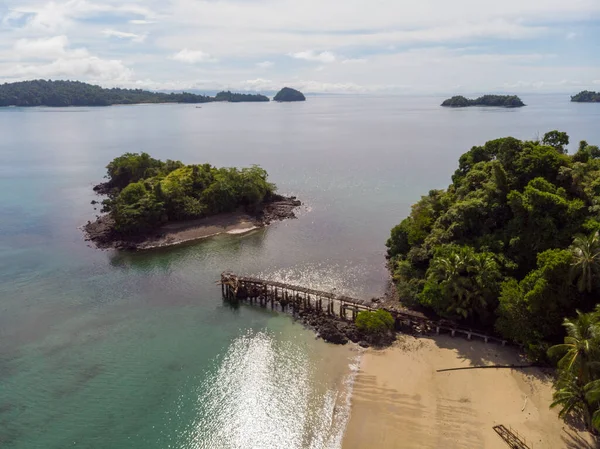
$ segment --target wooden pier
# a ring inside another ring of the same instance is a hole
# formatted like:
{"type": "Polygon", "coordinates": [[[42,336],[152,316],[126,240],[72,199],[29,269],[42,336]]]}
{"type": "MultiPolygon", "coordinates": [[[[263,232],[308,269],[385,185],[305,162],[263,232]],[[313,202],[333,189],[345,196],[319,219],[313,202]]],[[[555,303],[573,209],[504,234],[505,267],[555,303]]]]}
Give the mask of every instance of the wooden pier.
{"type": "MultiPolygon", "coordinates": [[[[344,320],[355,320],[357,315],[361,311],[373,311],[378,309],[367,305],[357,299],[346,296],[278,282],[249,277],[238,276],[228,271],[221,274],[221,286],[223,298],[230,300],[244,300],[266,307],[296,314],[302,312],[334,316],[344,320]]],[[[482,339],[487,343],[491,341],[505,345],[508,341],[458,326],[450,322],[433,320],[421,313],[408,310],[395,310],[382,307],[394,317],[396,329],[401,329],[403,325],[424,327],[435,331],[438,335],[443,332],[448,333],[453,337],[457,335],[463,336],[470,340],[474,337],[482,339]]]]}

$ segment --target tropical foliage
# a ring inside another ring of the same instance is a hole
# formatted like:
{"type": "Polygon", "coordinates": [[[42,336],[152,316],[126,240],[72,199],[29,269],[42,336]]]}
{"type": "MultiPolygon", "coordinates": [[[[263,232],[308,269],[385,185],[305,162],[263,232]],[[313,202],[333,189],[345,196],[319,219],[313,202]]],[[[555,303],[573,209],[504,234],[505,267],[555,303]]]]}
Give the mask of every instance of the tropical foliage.
{"type": "Polygon", "coordinates": [[[551,347],[548,351],[548,355],[557,362],[559,374],[556,383],[556,389],[551,407],[560,407],[559,415],[564,418],[570,415],[583,418],[589,430],[596,431],[600,430],[600,356],[600,316],[598,307],[595,312],[585,314],[577,311],[577,316],[572,319],[565,319],[563,324],[567,333],[563,343],[551,347]]]}
{"type": "Polygon", "coordinates": [[[510,137],[491,141],[475,147],[460,157],[458,167],[447,190],[433,190],[414,205],[409,216],[393,229],[387,243],[390,267],[401,299],[405,304],[426,306],[445,318],[460,320],[472,325],[493,328],[507,338],[524,345],[534,355],[543,357],[548,346],[561,340],[563,333],[562,322],[564,317],[573,315],[576,309],[591,310],[600,291],[600,238],[597,232],[600,228],[600,150],[583,141],[574,155],[565,154],[569,136],[553,130],[540,141],[521,141],[510,137]]]}
{"type": "Polygon", "coordinates": [[[370,340],[375,343],[380,342],[388,336],[394,327],[394,317],[387,311],[380,309],[375,311],[362,311],[358,313],[355,322],[358,330],[362,333],[370,340]]]}
{"type": "Polygon", "coordinates": [[[115,228],[122,233],[135,234],[148,231],[169,221],[200,218],[219,213],[233,211],[239,207],[251,208],[273,197],[276,187],[267,181],[267,174],[265,170],[257,166],[242,169],[232,168],[216,168],[209,164],[197,165],[185,165],[178,161],[162,161],[155,159],[144,153],[127,153],[111,161],[107,167],[107,186],[110,190],[110,198],[104,201],[104,210],[110,213],[115,221],[115,228]]]}
{"type": "Polygon", "coordinates": [[[525,105],[519,97],[506,95],[484,95],[475,99],[468,99],[463,96],[455,96],[444,101],[440,106],[449,107],[457,107],[480,106],[512,107],[521,107],[525,105]]]}
{"type": "Polygon", "coordinates": [[[567,155],[568,134],[554,130],[548,133],[539,141],[522,141],[509,137],[490,141],[463,154],[448,189],[431,191],[412,207],[411,214],[392,230],[387,244],[390,267],[400,300],[407,305],[429,308],[443,318],[456,320],[471,326],[483,327],[523,346],[533,359],[557,361],[561,374],[557,387],[556,406],[562,406],[565,414],[582,413],[589,425],[600,420],[597,410],[600,391],[597,363],[599,355],[599,314],[595,308],[600,290],[600,149],[582,140],[574,154],[567,155]]]}

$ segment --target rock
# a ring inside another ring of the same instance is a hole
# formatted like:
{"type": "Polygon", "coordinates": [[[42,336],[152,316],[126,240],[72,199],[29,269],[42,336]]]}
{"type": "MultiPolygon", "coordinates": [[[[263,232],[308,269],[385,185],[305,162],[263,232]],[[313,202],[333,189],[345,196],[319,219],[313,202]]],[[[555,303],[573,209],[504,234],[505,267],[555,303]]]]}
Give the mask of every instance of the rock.
{"type": "Polygon", "coordinates": [[[360,347],[366,348],[370,347],[370,344],[366,341],[362,340],[358,343],[360,347]]]}
{"type": "Polygon", "coordinates": [[[348,342],[348,338],[332,323],[328,323],[321,326],[318,330],[321,337],[324,340],[331,343],[344,345],[348,342]]]}

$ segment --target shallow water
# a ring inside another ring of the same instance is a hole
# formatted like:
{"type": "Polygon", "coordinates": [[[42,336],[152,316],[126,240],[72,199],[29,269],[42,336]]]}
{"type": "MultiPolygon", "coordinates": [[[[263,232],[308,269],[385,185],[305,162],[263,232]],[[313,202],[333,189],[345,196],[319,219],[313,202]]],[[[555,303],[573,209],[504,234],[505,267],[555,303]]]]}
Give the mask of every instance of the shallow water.
{"type": "Polygon", "coordinates": [[[305,284],[319,289],[367,297],[383,293],[387,279],[384,244],[390,228],[408,214],[411,204],[430,189],[446,187],[461,153],[486,140],[508,135],[527,139],[555,128],[569,132],[574,149],[578,139],[600,144],[600,105],[568,103],[568,96],[522,96],[528,107],[514,110],[472,108],[461,110],[440,108],[441,97],[314,97],[301,104],[209,104],[198,110],[192,105],[162,105],[69,109],[0,109],[0,397],[0,448],[120,447],[134,448],[337,448],[347,415],[347,400],[356,352],[323,344],[288,317],[245,305],[233,308],[222,302],[216,281],[223,270],[305,284]],[[101,180],[106,162],[126,151],[146,151],[156,157],[231,166],[263,165],[284,194],[296,194],[305,204],[297,219],[239,235],[223,235],[200,242],[135,254],[96,251],[86,245],[77,227],[94,218],[92,184],[101,180]]]}

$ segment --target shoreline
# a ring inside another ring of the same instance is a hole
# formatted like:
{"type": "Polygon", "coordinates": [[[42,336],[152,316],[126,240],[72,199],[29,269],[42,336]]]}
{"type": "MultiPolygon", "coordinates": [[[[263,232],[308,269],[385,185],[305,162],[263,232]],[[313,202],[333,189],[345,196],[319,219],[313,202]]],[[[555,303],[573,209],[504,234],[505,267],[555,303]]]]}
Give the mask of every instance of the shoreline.
{"type": "Polygon", "coordinates": [[[435,371],[441,369],[482,365],[518,364],[521,357],[514,348],[446,336],[418,336],[400,335],[392,347],[381,350],[365,350],[361,358],[360,367],[353,386],[350,415],[342,443],[342,449],[360,449],[366,447],[376,447],[382,449],[438,448],[453,449],[504,449],[508,446],[491,427],[502,424],[515,430],[534,448],[557,449],[567,447],[596,448],[593,435],[569,426],[558,417],[558,410],[549,408],[552,398],[552,376],[540,368],[524,370],[512,369],[477,369],[442,372],[435,371]]]}
{"type": "Polygon", "coordinates": [[[275,200],[261,205],[254,214],[240,211],[219,214],[197,219],[168,223],[149,233],[132,236],[124,236],[117,234],[114,230],[114,223],[109,214],[98,217],[94,222],[89,221],[82,228],[85,235],[85,240],[93,242],[98,249],[145,250],[172,246],[187,242],[195,241],[222,234],[243,234],[267,226],[272,222],[296,218],[294,211],[302,203],[294,197],[288,197],[278,196],[275,200]]]}

